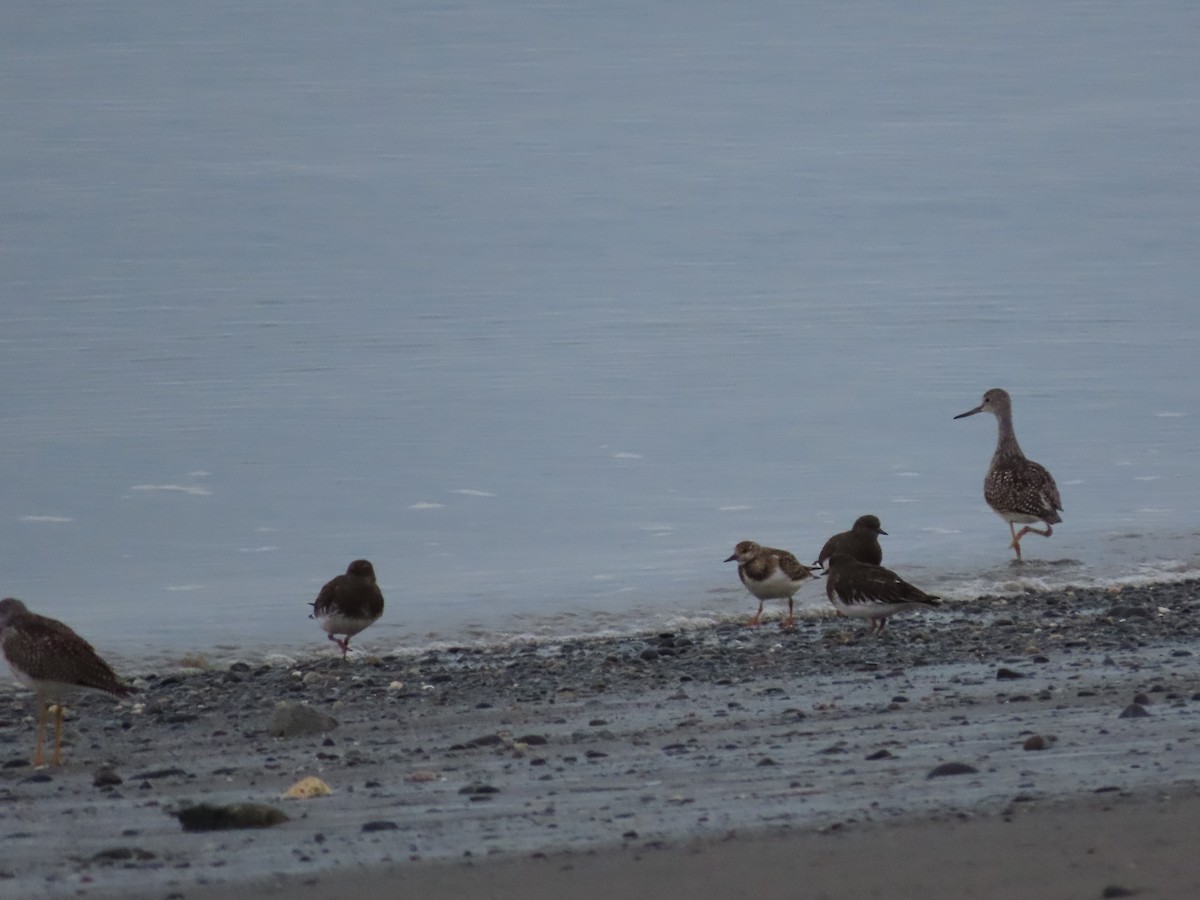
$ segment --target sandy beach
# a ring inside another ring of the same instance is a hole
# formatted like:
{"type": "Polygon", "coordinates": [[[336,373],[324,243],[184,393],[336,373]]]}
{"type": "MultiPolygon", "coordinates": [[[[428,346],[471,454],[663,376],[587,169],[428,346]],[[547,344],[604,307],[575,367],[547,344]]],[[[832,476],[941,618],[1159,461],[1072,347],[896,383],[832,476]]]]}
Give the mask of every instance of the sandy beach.
{"type": "Polygon", "coordinates": [[[0,689],[0,897],[66,897],[376,896],[403,888],[435,896],[609,896],[614,890],[712,896],[1195,897],[1200,889],[1190,834],[1200,808],[1200,674],[1200,583],[1183,582],[1111,591],[1073,591],[984,598],[897,620],[882,639],[867,638],[862,624],[830,617],[803,621],[794,633],[731,622],[695,631],[485,649],[458,648],[378,658],[362,652],[346,663],[325,653],[272,665],[208,658],[206,665],[137,674],[142,691],[132,703],[89,696],[70,711],[62,769],[31,769],[34,698],[11,682],[0,689]],[[266,804],[287,820],[259,829],[185,831],[176,814],[196,805],[266,804]],[[322,779],[333,793],[313,799],[281,799],[290,786],[308,775],[322,779]]]}

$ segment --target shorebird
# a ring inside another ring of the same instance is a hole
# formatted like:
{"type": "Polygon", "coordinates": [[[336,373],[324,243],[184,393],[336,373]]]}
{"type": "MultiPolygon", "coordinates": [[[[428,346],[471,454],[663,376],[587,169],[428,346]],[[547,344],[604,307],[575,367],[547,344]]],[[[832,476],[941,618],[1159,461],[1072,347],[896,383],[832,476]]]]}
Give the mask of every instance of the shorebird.
{"type": "Polygon", "coordinates": [[[886,535],[877,516],[868,514],[858,517],[850,530],[836,534],[829,538],[821,549],[816,565],[824,567],[831,555],[839,552],[848,554],[859,562],[875,565],[881,565],[883,556],[882,549],[878,539],[879,535],[886,535]]]}
{"type": "Polygon", "coordinates": [[[922,606],[935,607],[940,605],[940,598],[930,595],[902,579],[894,572],[881,566],[860,562],[846,553],[836,552],[829,558],[826,592],[831,603],[840,614],[853,617],[867,618],[871,620],[870,631],[882,634],[889,616],[922,606]]]}
{"type": "Polygon", "coordinates": [[[1059,491],[1054,479],[1043,466],[1025,457],[1017,441],[1012,422],[1012,404],[1010,395],[1004,389],[994,388],[986,392],[980,405],[953,418],[960,419],[982,412],[991,412],[998,421],[998,438],[996,448],[984,480],[984,497],[989,506],[1010,525],[1011,543],[1017,558],[1021,559],[1020,539],[1028,532],[1048,537],[1052,535],[1052,525],[1062,522],[1060,513],[1063,509],[1059,491]],[[1040,521],[1047,526],[1044,530],[1031,527],[1031,523],[1040,521]],[[1024,527],[1018,533],[1014,523],[1022,523],[1024,527]]]}
{"type": "Polygon", "coordinates": [[[376,582],[376,577],[372,564],[363,558],[350,563],[345,574],[338,575],[323,586],[316,600],[312,602],[313,612],[310,618],[315,618],[331,640],[335,642],[342,651],[342,658],[346,658],[350,639],[380,618],[384,608],[384,598],[376,582]],[[345,640],[337,638],[339,634],[345,635],[345,640]]]}
{"type": "Polygon", "coordinates": [[[42,766],[45,728],[50,708],[55,709],[55,727],[53,765],[61,765],[61,739],[65,699],[81,689],[107,692],[117,697],[124,697],[134,692],[134,688],[123,683],[89,643],[62,622],[30,612],[22,601],[12,598],[0,599],[0,649],[17,679],[36,692],[39,708],[34,766],[42,766]]]}
{"type": "Polygon", "coordinates": [[[788,614],[781,627],[794,628],[794,595],[804,581],[812,575],[811,568],[800,563],[792,553],[774,548],[762,546],[752,541],[742,541],[735,546],[734,553],[724,562],[737,561],[739,578],[745,586],[759,601],[758,610],[746,625],[755,626],[760,624],[764,602],[769,599],[788,599],[788,614]]]}

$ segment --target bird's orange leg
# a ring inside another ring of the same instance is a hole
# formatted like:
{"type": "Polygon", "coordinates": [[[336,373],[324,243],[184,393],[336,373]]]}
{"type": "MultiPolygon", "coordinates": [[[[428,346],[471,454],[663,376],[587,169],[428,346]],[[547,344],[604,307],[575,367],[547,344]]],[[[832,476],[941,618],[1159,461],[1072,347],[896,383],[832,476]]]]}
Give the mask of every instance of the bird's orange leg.
{"type": "MultiPolygon", "coordinates": [[[[1021,561],[1021,553],[1019,541],[1021,536],[1016,533],[1015,527],[1014,523],[1010,521],[1010,533],[1012,536],[1012,541],[1010,546],[1014,549],[1017,559],[1021,561]]],[[[1025,534],[1023,530],[1022,535],[1025,534]]]]}
{"type": "Polygon", "coordinates": [[[53,765],[57,766],[61,766],[61,741],[64,712],[64,706],[60,703],[55,705],[56,714],[55,723],[55,739],[53,765]]]}
{"type": "Polygon", "coordinates": [[[45,726],[48,714],[50,704],[45,701],[39,701],[39,715],[37,728],[34,766],[37,767],[44,765],[43,756],[43,747],[45,726]]]}
{"type": "Polygon", "coordinates": [[[754,616],[746,623],[747,627],[758,626],[761,622],[761,617],[762,615],[764,602],[760,600],[758,609],[754,616]]]}
{"type": "Polygon", "coordinates": [[[1022,528],[1020,532],[1016,534],[1014,540],[1019,541],[1026,533],[1033,533],[1044,537],[1048,537],[1052,535],[1052,526],[1048,524],[1045,530],[1037,529],[1027,525],[1022,528]]]}
{"type": "Polygon", "coordinates": [[[791,630],[795,628],[794,605],[794,599],[789,597],[788,599],[789,605],[789,609],[787,617],[781,624],[781,629],[786,630],[791,630]]]}

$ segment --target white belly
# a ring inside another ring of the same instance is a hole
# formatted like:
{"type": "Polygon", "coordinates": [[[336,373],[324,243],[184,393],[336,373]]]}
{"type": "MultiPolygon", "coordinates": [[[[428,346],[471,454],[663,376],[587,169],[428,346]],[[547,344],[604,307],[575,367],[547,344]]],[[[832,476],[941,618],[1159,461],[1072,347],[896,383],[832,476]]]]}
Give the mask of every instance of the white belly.
{"type": "Polygon", "coordinates": [[[801,582],[792,580],[781,571],[777,570],[761,581],[757,581],[743,575],[742,580],[747,589],[757,598],[762,600],[777,599],[787,599],[793,596],[799,589],[801,582]]]}
{"type": "Polygon", "coordinates": [[[317,616],[317,621],[325,632],[331,635],[344,635],[348,638],[357,634],[373,623],[374,619],[346,617],[336,613],[327,613],[317,616]]]}

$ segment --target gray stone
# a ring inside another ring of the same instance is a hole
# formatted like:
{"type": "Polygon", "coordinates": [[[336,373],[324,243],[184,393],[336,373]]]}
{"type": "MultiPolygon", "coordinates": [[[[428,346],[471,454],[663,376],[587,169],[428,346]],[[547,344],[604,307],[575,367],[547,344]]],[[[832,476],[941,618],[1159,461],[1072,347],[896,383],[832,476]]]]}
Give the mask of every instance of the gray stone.
{"type": "Polygon", "coordinates": [[[337,720],[304,704],[284,702],[278,706],[267,729],[268,733],[276,737],[295,737],[316,735],[332,730],[338,726],[337,720]]]}

